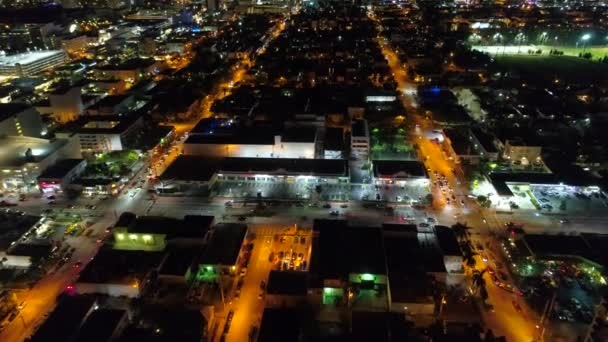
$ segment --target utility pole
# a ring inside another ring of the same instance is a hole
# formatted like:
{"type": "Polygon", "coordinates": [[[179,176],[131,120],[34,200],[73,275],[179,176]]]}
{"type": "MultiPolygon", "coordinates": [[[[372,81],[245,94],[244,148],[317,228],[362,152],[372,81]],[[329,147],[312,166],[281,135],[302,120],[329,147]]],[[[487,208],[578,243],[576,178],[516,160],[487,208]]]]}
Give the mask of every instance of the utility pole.
{"type": "Polygon", "coordinates": [[[546,322],[548,319],[548,317],[552,311],[554,306],[557,294],[557,291],[555,291],[550,299],[545,306],[539,324],[536,326],[539,331],[539,335],[537,341],[543,341],[544,337],[544,334],[546,330],[546,322]]]}

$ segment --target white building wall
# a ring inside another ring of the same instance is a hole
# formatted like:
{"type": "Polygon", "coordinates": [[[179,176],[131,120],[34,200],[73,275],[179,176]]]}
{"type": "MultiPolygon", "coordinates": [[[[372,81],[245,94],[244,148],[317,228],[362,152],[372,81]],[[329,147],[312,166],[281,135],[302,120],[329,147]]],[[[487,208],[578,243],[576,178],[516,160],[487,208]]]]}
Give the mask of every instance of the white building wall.
{"type": "Polygon", "coordinates": [[[278,145],[255,145],[217,144],[190,144],[184,143],[184,155],[193,155],[217,157],[230,157],[253,158],[300,158],[313,159],[315,156],[315,143],[282,143],[278,145]]]}
{"type": "Polygon", "coordinates": [[[103,294],[115,297],[125,296],[131,298],[135,298],[139,296],[139,287],[135,287],[131,285],[123,284],[94,283],[83,283],[79,282],[74,285],[75,293],[82,294],[103,294]]]}

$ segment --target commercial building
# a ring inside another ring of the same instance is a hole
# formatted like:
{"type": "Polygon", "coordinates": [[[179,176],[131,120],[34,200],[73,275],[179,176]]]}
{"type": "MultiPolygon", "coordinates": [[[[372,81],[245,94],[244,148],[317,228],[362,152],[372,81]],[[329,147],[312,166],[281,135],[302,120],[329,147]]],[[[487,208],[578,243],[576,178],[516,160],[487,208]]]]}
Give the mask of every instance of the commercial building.
{"type": "Polygon", "coordinates": [[[299,271],[284,271],[272,270],[269,275],[266,288],[265,307],[294,307],[306,303],[307,299],[307,273],[299,271]]]}
{"type": "Polygon", "coordinates": [[[237,127],[219,131],[215,131],[212,127],[205,133],[199,133],[196,128],[184,143],[183,151],[184,155],[195,155],[213,157],[267,158],[300,158],[311,159],[315,158],[316,131],[315,127],[295,128],[290,128],[281,133],[277,133],[270,129],[261,127],[237,127]]]}
{"type": "Polygon", "coordinates": [[[137,216],[132,213],[127,212],[122,214],[114,226],[113,233],[115,242],[114,249],[131,250],[154,251],[163,251],[168,243],[177,244],[181,242],[186,242],[190,245],[194,244],[201,245],[206,241],[207,233],[210,229],[214,221],[214,216],[208,216],[188,215],[181,219],[152,216],[137,216]]]}
{"type": "Polygon", "coordinates": [[[49,51],[41,51],[29,52],[12,55],[8,55],[0,56],[0,75],[9,76],[17,76],[22,77],[34,75],[51,68],[65,64],[66,60],[66,53],[62,50],[53,50],[49,51]]]}
{"type": "Polygon", "coordinates": [[[436,225],[434,229],[437,239],[439,247],[443,255],[443,259],[446,270],[449,273],[455,273],[462,272],[463,259],[463,255],[453,230],[445,226],[436,225]]]}
{"type": "Polygon", "coordinates": [[[389,185],[402,186],[406,185],[427,186],[429,185],[430,180],[423,163],[415,160],[374,160],[372,163],[374,183],[380,185],[389,185]]]}
{"type": "Polygon", "coordinates": [[[35,227],[40,221],[40,217],[25,215],[20,215],[16,213],[3,213],[0,217],[0,257],[3,267],[9,267],[21,269],[26,269],[30,267],[32,263],[32,257],[35,256],[28,253],[24,253],[24,249],[18,247],[21,245],[20,239],[35,227]]]}
{"type": "Polygon", "coordinates": [[[48,196],[49,195],[60,194],[64,193],[85,168],[87,164],[85,159],[63,159],[58,161],[46,169],[38,177],[38,185],[42,193],[48,196]]]}
{"type": "Polygon", "coordinates": [[[370,143],[369,132],[368,125],[366,120],[357,120],[352,123],[351,130],[351,141],[350,145],[351,151],[351,156],[358,159],[367,159],[369,155],[370,143]]]}
{"type": "Polygon", "coordinates": [[[82,153],[96,153],[123,150],[125,145],[131,137],[138,133],[143,126],[143,118],[135,113],[123,116],[117,115],[83,116],[63,131],[55,134],[60,137],[76,137],[80,144],[80,149],[82,153]]]}
{"type": "Polygon", "coordinates": [[[313,186],[317,184],[344,184],[349,182],[349,172],[347,160],[313,159],[234,158],[209,158],[202,156],[194,156],[182,155],[177,158],[165,171],[160,177],[160,181],[156,186],[157,191],[167,194],[174,193],[203,193],[210,190],[214,185],[226,183],[258,182],[295,184],[300,183],[305,183],[313,186]]]}
{"type": "Polygon", "coordinates": [[[80,87],[75,87],[65,86],[54,90],[53,92],[49,94],[49,106],[48,110],[55,121],[62,123],[66,123],[70,121],[76,120],[83,110],[82,92],[80,87]]]}
{"type": "Polygon", "coordinates": [[[20,137],[5,137],[0,139],[0,184],[3,191],[22,191],[26,192],[37,191],[38,181],[38,176],[50,166],[54,164],[59,160],[66,158],[77,158],[81,156],[76,141],[68,139],[60,139],[50,140],[34,138],[20,137]]]}
{"type": "Polygon", "coordinates": [[[432,281],[437,277],[442,277],[447,273],[442,258],[441,253],[437,247],[432,229],[420,229],[415,225],[394,225],[384,224],[383,228],[383,241],[386,253],[389,283],[390,312],[404,313],[412,320],[433,317],[436,308],[436,304],[433,295],[432,281]]]}
{"type": "Polygon", "coordinates": [[[40,114],[32,107],[23,103],[0,103],[0,135],[7,136],[21,136],[39,138],[46,135],[46,128],[43,124],[40,114]]]}
{"type": "Polygon", "coordinates": [[[158,74],[162,68],[160,64],[151,58],[146,59],[142,58],[134,58],[119,64],[112,64],[100,65],[96,67],[95,72],[96,76],[100,79],[124,80],[128,83],[134,84],[143,78],[153,75],[158,74]]]}
{"type": "Polygon", "coordinates": [[[35,333],[30,340],[32,342],[48,342],[60,340],[63,341],[69,341],[72,337],[76,335],[81,324],[94,312],[98,302],[96,298],[92,296],[66,296],[60,300],[55,308],[49,316],[35,333]]]}
{"type": "Polygon", "coordinates": [[[129,107],[135,104],[134,96],[128,95],[110,95],[103,98],[91,106],[86,108],[86,114],[91,116],[112,115],[116,115],[125,113],[129,112],[129,107]]]}
{"type": "Polygon", "coordinates": [[[542,148],[538,146],[529,145],[519,140],[506,140],[504,145],[503,158],[507,159],[512,163],[516,165],[520,165],[524,166],[541,163],[542,165],[541,152],[542,148]]]}
{"type": "Polygon", "coordinates": [[[214,226],[210,233],[210,237],[204,249],[198,262],[198,270],[195,276],[199,281],[216,282],[220,274],[235,274],[240,260],[240,253],[248,228],[246,224],[228,223],[222,223],[214,226]]]}
{"type": "Polygon", "coordinates": [[[124,296],[132,298],[138,297],[146,283],[146,279],[151,271],[157,269],[160,265],[164,254],[160,252],[130,251],[107,248],[102,248],[91,262],[88,263],[82,271],[77,281],[73,286],[75,292],[81,294],[103,294],[117,297],[124,296]]]}
{"type": "Polygon", "coordinates": [[[329,127],[325,129],[325,133],[323,141],[323,159],[345,159],[345,148],[344,131],[342,128],[334,127],[329,127]]]}
{"type": "Polygon", "coordinates": [[[315,305],[333,307],[349,307],[353,310],[375,310],[388,311],[387,287],[388,283],[386,264],[382,243],[382,234],[380,228],[364,227],[348,227],[346,221],[336,220],[315,220],[313,228],[313,236],[310,269],[308,300],[315,305]]]}

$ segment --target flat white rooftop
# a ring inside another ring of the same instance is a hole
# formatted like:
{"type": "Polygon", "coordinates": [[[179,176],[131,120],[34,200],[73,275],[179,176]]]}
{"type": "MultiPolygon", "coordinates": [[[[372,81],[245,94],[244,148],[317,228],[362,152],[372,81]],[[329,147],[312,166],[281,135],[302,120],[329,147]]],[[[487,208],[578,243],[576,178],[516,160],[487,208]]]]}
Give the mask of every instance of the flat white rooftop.
{"type": "Polygon", "coordinates": [[[22,65],[30,64],[42,59],[44,59],[55,55],[65,53],[61,50],[47,50],[45,51],[39,51],[29,52],[12,55],[0,56],[0,66],[13,66],[18,63],[22,65]]]}

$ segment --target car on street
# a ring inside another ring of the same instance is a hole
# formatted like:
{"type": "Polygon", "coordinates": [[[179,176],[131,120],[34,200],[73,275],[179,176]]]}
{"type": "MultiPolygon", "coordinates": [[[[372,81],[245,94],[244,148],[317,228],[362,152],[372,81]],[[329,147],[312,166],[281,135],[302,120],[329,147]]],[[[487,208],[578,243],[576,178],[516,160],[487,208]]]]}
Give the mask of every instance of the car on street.
{"type": "Polygon", "coordinates": [[[231,323],[234,315],[234,311],[232,310],[230,310],[226,318],[226,323],[224,327],[224,333],[228,333],[228,332],[230,329],[231,323]]]}
{"type": "Polygon", "coordinates": [[[322,207],[326,209],[330,209],[331,207],[331,205],[327,203],[322,206],[322,207]]]}

